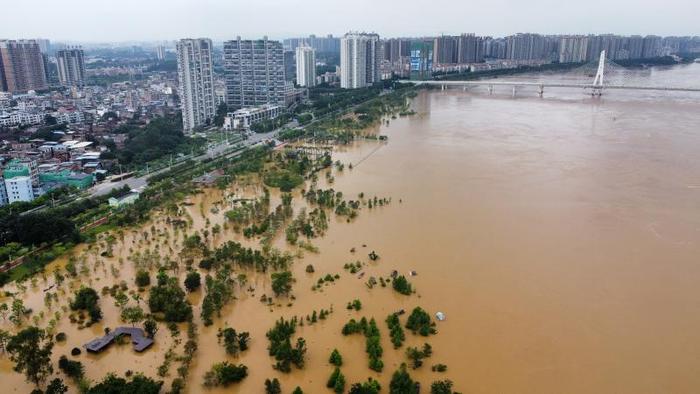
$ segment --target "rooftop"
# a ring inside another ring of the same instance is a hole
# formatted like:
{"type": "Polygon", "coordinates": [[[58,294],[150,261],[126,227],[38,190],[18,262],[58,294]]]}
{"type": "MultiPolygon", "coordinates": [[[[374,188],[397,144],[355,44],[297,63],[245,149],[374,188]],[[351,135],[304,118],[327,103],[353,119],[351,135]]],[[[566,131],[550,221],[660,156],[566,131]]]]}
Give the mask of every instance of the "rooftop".
{"type": "Polygon", "coordinates": [[[142,329],[134,327],[119,327],[104,336],[93,340],[83,346],[90,352],[100,352],[110,345],[114,340],[122,335],[130,335],[134,350],[138,352],[141,352],[149,347],[154,343],[153,339],[146,337],[142,329]]]}

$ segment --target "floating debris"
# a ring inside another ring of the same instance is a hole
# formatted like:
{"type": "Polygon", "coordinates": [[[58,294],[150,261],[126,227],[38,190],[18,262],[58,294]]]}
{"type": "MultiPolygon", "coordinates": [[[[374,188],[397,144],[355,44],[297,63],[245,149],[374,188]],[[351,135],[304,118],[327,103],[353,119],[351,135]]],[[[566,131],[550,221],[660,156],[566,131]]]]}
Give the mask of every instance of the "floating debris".
{"type": "Polygon", "coordinates": [[[435,316],[436,316],[436,319],[440,321],[444,321],[446,318],[445,314],[442,312],[437,312],[435,316]]]}
{"type": "Polygon", "coordinates": [[[364,277],[365,273],[364,271],[362,272],[358,275],[358,279],[360,279],[364,277]]]}
{"type": "Polygon", "coordinates": [[[417,274],[417,272],[412,270],[413,271],[409,271],[409,276],[416,276],[417,274]]]}
{"type": "Polygon", "coordinates": [[[390,277],[394,279],[398,276],[398,272],[397,270],[393,270],[391,273],[390,277]]]}
{"type": "Polygon", "coordinates": [[[373,261],[377,261],[375,260],[379,259],[379,256],[374,250],[369,254],[369,258],[373,261]]]}

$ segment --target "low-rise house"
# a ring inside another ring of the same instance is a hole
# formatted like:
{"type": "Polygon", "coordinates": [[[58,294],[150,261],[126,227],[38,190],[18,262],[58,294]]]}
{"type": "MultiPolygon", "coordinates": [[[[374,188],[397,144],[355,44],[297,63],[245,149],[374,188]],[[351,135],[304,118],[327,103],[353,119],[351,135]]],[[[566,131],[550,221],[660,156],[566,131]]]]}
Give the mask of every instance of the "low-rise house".
{"type": "Polygon", "coordinates": [[[253,124],[267,120],[274,119],[284,113],[284,107],[277,105],[267,104],[259,107],[249,108],[244,108],[228,114],[224,121],[224,129],[227,130],[242,129],[248,131],[253,124]]]}
{"type": "Polygon", "coordinates": [[[86,189],[92,186],[94,182],[94,179],[92,175],[83,173],[75,173],[67,170],[61,171],[39,173],[39,177],[40,181],[46,190],[50,190],[66,186],[70,186],[82,190],[86,189]]]}
{"type": "Polygon", "coordinates": [[[214,185],[217,180],[223,176],[223,170],[214,170],[214,171],[207,173],[193,179],[193,184],[201,186],[210,186],[214,185]]]}
{"type": "Polygon", "coordinates": [[[129,193],[122,196],[109,198],[108,202],[111,207],[119,208],[125,205],[133,204],[139,198],[140,194],[138,191],[132,190],[129,193]]]}

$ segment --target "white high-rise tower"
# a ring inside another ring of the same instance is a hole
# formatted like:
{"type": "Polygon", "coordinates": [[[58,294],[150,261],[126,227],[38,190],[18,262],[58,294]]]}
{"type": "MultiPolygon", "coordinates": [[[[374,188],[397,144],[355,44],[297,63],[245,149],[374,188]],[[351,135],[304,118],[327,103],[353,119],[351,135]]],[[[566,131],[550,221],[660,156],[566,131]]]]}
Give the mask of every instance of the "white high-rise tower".
{"type": "Polygon", "coordinates": [[[341,58],[340,62],[341,70],[341,88],[360,88],[368,86],[380,81],[380,77],[379,68],[381,60],[381,52],[378,34],[356,33],[347,33],[341,40],[341,58]]]}
{"type": "Polygon", "coordinates": [[[212,40],[204,38],[198,39],[181,39],[177,45],[179,92],[181,102],[183,125],[184,132],[190,132],[196,127],[208,124],[216,116],[216,109],[214,89],[212,54],[213,49],[212,40]]]}
{"type": "Polygon", "coordinates": [[[296,79],[299,86],[311,87],[316,85],[316,73],[315,52],[313,48],[306,46],[300,46],[296,48],[296,79]]]}

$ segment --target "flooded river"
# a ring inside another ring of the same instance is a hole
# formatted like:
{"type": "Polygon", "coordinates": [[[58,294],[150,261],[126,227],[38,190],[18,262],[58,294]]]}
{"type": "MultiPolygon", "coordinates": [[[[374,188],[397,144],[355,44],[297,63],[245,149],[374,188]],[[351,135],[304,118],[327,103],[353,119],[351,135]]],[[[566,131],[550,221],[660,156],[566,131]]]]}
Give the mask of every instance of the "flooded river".
{"type": "MultiPolygon", "coordinates": [[[[199,326],[199,347],[188,381],[188,392],[262,392],[265,378],[279,377],[284,393],[299,385],[308,393],[328,392],[324,385],[332,370],[327,361],[332,348],[337,348],[346,360],[342,370],[349,384],[371,377],[378,379],[387,393],[391,374],[405,358],[405,348],[429,342],[435,351],[422,368],[409,373],[423,384],[425,393],[433,380],[450,378],[462,393],[692,393],[700,391],[700,148],[700,95],[639,92],[613,92],[595,100],[576,90],[547,91],[541,100],[535,92],[521,91],[513,98],[509,90],[490,95],[484,90],[422,91],[412,104],[417,115],[391,120],[377,129],[389,142],[363,141],[336,150],[333,158],[355,167],[335,174],[334,188],[350,198],[360,194],[393,198],[390,205],[369,211],[366,207],[351,224],[333,217],[326,236],[312,241],[321,253],[307,253],[293,266],[295,301],[268,308],[258,300],[263,293],[271,294],[268,277],[248,274],[253,293],[240,289],[212,327],[199,326]],[[306,368],[285,375],[272,370],[265,333],[279,316],[297,316],[333,306],[334,311],[327,320],[297,329],[309,346],[306,368]],[[446,320],[437,323],[438,334],[425,339],[408,333],[403,349],[393,350],[384,321],[388,313],[417,306],[446,313],[446,320]],[[381,330],[385,369],[380,375],[368,369],[362,336],[343,337],[339,330],[350,318],[375,317],[381,330]],[[417,290],[415,295],[402,296],[388,288],[367,289],[364,282],[343,270],[345,262],[364,261],[367,275],[386,276],[393,270],[418,272],[409,279],[417,290]],[[227,389],[205,390],[201,378],[214,362],[225,360],[249,366],[249,377],[227,389]],[[226,325],[251,333],[251,348],[236,358],[226,355],[216,338],[217,329],[226,325]],[[341,279],[319,292],[310,290],[319,276],[340,273],[341,279]],[[362,300],[363,310],[350,312],[344,305],[355,298],[362,300]],[[439,362],[449,366],[446,373],[432,372],[429,367],[439,362]],[[366,255],[374,249],[382,258],[371,263],[366,255]],[[315,275],[304,272],[306,264],[315,265],[315,275]]],[[[153,348],[139,355],[124,345],[114,346],[99,356],[81,355],[89,379],[98,380],[107,372],[141,371],[153,377],[173,339],[162,325],[153,348]]],[[[64,317],[56,330],[68,333],[68,341],[54,350],[55,359],[101,333],[103,327],[121,325],[110,296],[101,299],[106,318],[98,325],[79,331],[64,317]]],[[[104,267],[98,269],[92,285],[96,290],[124,279],[133,287],[133,269],[127,261],[115,279],[108,266],[129,255],[128,248],[148,247],[138,242],[139,233],[128,232],[104,267]]],[[[679,86],[700,82],[700,63],[672,68],[637,71],[636,78],[679,86]]],[[[223,213],[210,213],[211,204],[222,199],[220,190],[194,196],[188,210],[196,228],[224,222],[223,213]]],[[[17,392],[27,392],[30,387],[3,356],[0,363],[2,381],[17,392]]],[[[42,279],[37,287],[27,289],[25,303],[37,312],[43,308],[42,279]]],[[[198,324],[203,289],[190,295],[198,324]]],[[[242,237],[229,230],[213,238],[212,245],[242,237]]],[[[167,388],[179,364],[174,362],[166,381],[167,388]]],[[[154,222],[158,229],[165,226],[159,215],[154,222]]],[[[279,193],[273,192],[273,207],[279,203],[279,193]]],[[[286,248],[282,234],[275,246],[286,248]]]]}

